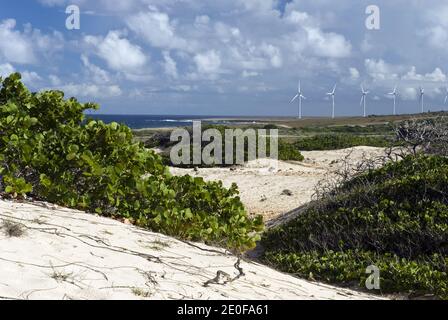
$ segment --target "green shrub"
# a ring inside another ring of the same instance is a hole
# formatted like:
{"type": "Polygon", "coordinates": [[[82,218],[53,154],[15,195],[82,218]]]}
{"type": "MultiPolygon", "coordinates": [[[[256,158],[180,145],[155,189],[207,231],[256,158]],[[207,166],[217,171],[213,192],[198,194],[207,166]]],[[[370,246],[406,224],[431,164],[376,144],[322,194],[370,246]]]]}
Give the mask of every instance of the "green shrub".
{"type": "MultiPolygon", "coordinates": [[[[233,148],[233,163],[229,165],[225,163],[225,143],[226,129],[234,130],[236,128],[232,128],[220,125],[209,125],[202,127],[202,131],[210,129],[215,129],[219,131],[222,137],[222,164],[214,164],[208,165],[203,163],[199,165],[190,163],[186,164],[175,164],[171,162],[170,153],[170,148],[178,142],[170,142],[170,132],[162,132],[154,134],[144,144],[149,148],[168,148],[161,155],[164,164],[166,165],[187,168],[200,167],[204,168],[209,167],[226,167],[236,163],[236,147],[233,148]]],[[[278,156],[279,160],[287,161],[291,160],[298,161],[303,161],[304,157],[294,145],[282,139],[278,139],[278,156]]],[[[245,138],[244,147],[244,161],[248,161],[248,142],[245,138]]],[[[266,156],[270,155],[270,142],[269,137],[266,140],[266,156]]],[[[193,154],[193,136],[190,128],[190,153],[193,154]]],[[[210,142],[202,141],[201,144],[201,152],[210,142]]],[[[257,132],[256,146],[258,151],[258,134],[257,132]]]]}
{"type": "Polygon", "coordinates": [[[270,130],[275,129],[279,129],[279,126],[278,126],[274,124],[267,124],[263,126],[263,129],[270,130]]]}
{"type": "Polygon", "coordinates": [[[324,150],[333,150],[349,148],[359,146],[386,147],[390,146],[391,142],[384,137],[366,136],[346,134],[325,134],[323,135],[317,135],[310,137],[302,138],[296,142],[295,142],[294,146],[299,150],[303,151],[324,150]]]}
{"type": "Polygon", "coordinates": [[[286,142],[281,139],[279,139],[278,150],[278,154],[279,160],[288,161],[292,160],[295,161],[302,161],[304,160],[304,156],[300,153],[299,149],[293,144],[286,142]]]}
{"type": "Polygon", "coordinates": [[[311,134],[340,134],[363,135],[377,135],[388,136],[393,135],[394,131],[394,123],[386,123],[384,124],[375,124],[360,126],[362,125],[345,125],[323,126],[308,126],[301,128],[302,131],[311,134]]]}
{"type": "Polygon", "coordinates": [[[374,264],[380,267],[384,292],[413,291],[436,294],[441,297],[448,298],[447,256],[448,250],[448,158],[421,155],[417,157],[409,156],[402,161],[390,163],[380,169],[372,170],[343,183],[323,199],[310,206],[305,212],[286,224],[268,231],[262,239],[263,245],[266,249],[265,259],[285,271],[296,272],[302,275],[312,273],[316,278],[331,282],[343,283],[355,280],[362,282],[364,273],[367,266],[374,264]]]}
{"type": "Polygon", "coordinates": [[[0,191],[12,197],[28,196],[70,207],[114,217],[125,217],[142,227],[190,240],[201,240],[241,250],[253,247],[262,228],[261,218],[249,219],[240,200],[236,186],[226,190],[219,182],[206,183],[200,178],[171,176],[158,155],[148,150],[140,143],[134,143],[132,133],[128,127],[114,123],[106,125],[102,121],[84,120],[84,110],[98,107],[92,103],[82,104],[73,98],[65,100],[61,91],[49,91],[31,94],[21,82],[19,74],[14,74],[3,81],[0,93],[0,172],[1,178],[0,191]]]}
{"type": "Polygon", "coordinates": [[[346,250],[337,252],[329,251],[322,253],[316,251],[300,253],[292,253],[270,252],[266,254],[265,258],[269,263],[279,267],[283,272],[289,272],[305,278],[348,286],[363,288],[369,274],[365,272],[367,266],[374,265],[380,269],[380,292],[408,292],[417,295],[432,293],[442,298],[448,298],[448,278],[446,270],[447,258],[443,258],[437,254],[416,260],[409,260],[396,255],[388,254],[379,255],[371,252],[346,250]]]}

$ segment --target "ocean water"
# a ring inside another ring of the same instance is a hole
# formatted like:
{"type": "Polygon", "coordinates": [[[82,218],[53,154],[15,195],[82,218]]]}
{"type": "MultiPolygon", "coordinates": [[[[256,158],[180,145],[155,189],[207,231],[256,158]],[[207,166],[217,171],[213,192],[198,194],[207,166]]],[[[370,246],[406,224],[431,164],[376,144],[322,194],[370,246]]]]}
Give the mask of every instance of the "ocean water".
{"type": "Polygon", "coordinates": [[[133,129],[154,128],[181,127],[187,127],[192,126],[194,120],[200,120],[205,124],[219,124],[223,125],[233,123],[254,123],[253,121],[247,120],[228,120],[230,117],[202,116],[193,116],[171,115],[167,116],[157,115],[109,115],[87,114],[86,117],[104,121],[106,123],[116,122],[121,124],[125,124],[133,129]],[[214,119],[212,120],[204,120],[206,119],[214,119]]]}

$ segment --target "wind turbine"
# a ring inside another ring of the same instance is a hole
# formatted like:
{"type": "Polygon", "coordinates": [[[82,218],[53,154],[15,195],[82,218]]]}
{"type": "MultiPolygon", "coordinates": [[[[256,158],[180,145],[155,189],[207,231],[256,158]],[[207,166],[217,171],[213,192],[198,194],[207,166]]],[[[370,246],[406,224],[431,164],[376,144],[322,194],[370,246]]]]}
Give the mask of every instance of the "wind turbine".
{"type": "Polygon", "coordinates": [[[393,92],[389,93],[388,94],[388,95],[392,95],[393,96],[394,106],[393,111],[393,115],[396,115],[396,99],[398,94],[397,87],[398,86],[395,86],[393,92]]]}
{"type": "Polygon", "coordinates": [[[364,90],[363,84],[362,86],[361,84],[362,95],[360,105],[362,106],[363,104],[363,116],[366,117],[366,99],[367,95],[369,92],[368,90],[364,90]]]}
{"type": "Polygon", "coordinates": [[[424,96],[425,92],[423,88],[421,87],[419,88],[420,94],[419,99],[421,103],[421,113],[425,112],[424,111],[424,96]]]}
{"type": "Polygon", "coordinates": [[[330,96],[331,96],[332,100],[332,119],[336,118],[335,117],[335,93],[337,86],[337,85],[336,83],[332,91],[333,92],[330,92],[325,95],[330,96]]]}
{"type": "Polygon", "coordinates": [[[291,101],[290,103],[292,103],[297,99],[298,99],[299,109],[299,119],[302,119],[302,99],[305,99],[306,101],[306,97],[302,94],[301,87],[301,82],[299,81],[298,87],[298,91],[297,93],[291,101]]]}

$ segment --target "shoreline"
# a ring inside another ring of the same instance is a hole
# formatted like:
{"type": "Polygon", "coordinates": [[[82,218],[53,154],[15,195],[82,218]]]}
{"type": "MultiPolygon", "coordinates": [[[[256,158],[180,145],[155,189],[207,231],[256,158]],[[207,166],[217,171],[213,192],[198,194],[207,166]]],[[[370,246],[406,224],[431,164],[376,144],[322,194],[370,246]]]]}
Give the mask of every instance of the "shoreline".
{"type": "MultiPolygon", "coordinates": [[[[391,124],[403,121],[421,118],[436,118],[444,114],[443,112],[434,112],[429,114],[409,114],[390,116],[392,115],[372,115],[367,117],[357,116],[349,116],[337,117],[333,119],[326,117],[304,117],[302,120],[292,116],[252,116],[218,117],[198,118],[192,117],[189,121],[201,121],[205,124],[210,125],[218,125],[232,127],[238,127],[243,126],[252,127],[263,126],[271,124],[284,129],[298,129],[314,127],[329,127],[352,126],[357,126],[361,127],[383,125],[391,124]]],[[[170,131],[177,128],[191,127],[191,122],[187,124],[180,125],[139,128],[134,128],[130,127],[133,132],[151,131],[170,131]]]]}

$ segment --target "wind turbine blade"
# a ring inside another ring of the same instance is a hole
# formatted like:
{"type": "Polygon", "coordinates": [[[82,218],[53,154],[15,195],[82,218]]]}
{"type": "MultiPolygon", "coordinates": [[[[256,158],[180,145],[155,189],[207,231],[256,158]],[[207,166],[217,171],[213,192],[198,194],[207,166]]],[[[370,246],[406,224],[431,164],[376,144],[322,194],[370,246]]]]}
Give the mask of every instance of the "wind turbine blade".
{"type": "Polygon", "coordinates": [[[361,107],[362,105],[362,104],[365,98],[364,94],[361,98],[360,105],[361,107]]]}
{"type": "Polygon", "coordinates": [[[337,85],[336,83],[333,89],[332,94],[334,94],[337,87],[337,85]]]}
{"type": "Polygon", "coordinates": [[[298,86],[298,91],[300,94],[301,90],[301,81],[299,81],[298,86]]]}
{"type": "Polygon", "coordinates": [[[299,96],[298,94],[295,96],[294,97],[290,102],[291,103],[295,101],[299,96]]]}
{"type": "Polygon", "coordinates": [[[301,98],[306,100],[307,98],[305,96],[301,95],[301,98]]]}

